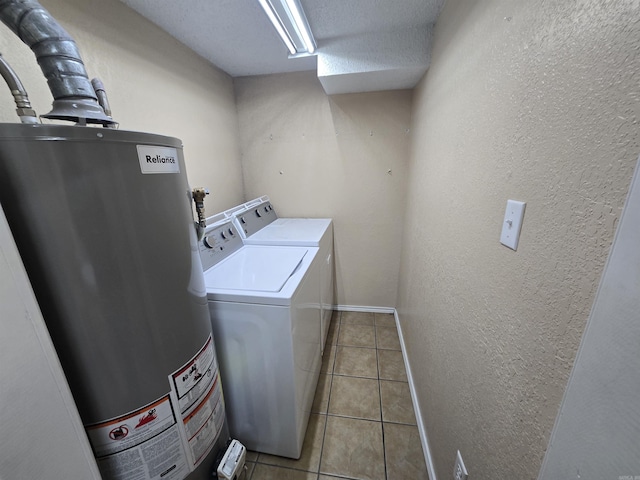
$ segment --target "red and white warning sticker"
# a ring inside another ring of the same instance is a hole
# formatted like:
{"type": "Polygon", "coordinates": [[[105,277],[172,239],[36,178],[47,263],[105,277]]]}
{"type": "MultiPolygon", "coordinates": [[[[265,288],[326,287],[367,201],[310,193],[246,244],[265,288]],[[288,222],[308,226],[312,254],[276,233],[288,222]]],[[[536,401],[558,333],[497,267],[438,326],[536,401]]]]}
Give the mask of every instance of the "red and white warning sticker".
{"type": "Polygon", "coordinates": [[[193,405],[195,401],[203,395],[208,389],[215,379],[217,371],[217,366],[214,353],[213,340],[211,335],[205,344],[197,354],[186,364],[180,369],[170,376],[170,381],[173,389],[176,393],[180,404],[180,411],[183,412],[193,405]]]}
{"type": "Polygon", "coordinates": [[[168,377],[171,389],[168,394],[145,406],[117,417],[85,427],[103,478],[111,480],[182,480],[200,464],[211,450],[220,436],[225,419],[224,404],[212,336],[209,336],[202,348],[184,365],[168,377]]]}
{"type": "Polygon", "coordinates": [[[216,362],[212,336],[208,340],[199,352],[181,368],[172,374],[169,378],[172,388],[171,394],[175,404],[179,406],[179,421],[186,449],[192,468],[197,467],[210,451],[219,437],[224,421],[224,403],[220,383],[218,367],[216,362]]]}
{"type": "Polygon", "coordinates": [[[193,410],[190,411],[183,416],[183,422],[187,436],[189,448],[194,458],[194,464],[198,464],[208,452],[210,448],[217,439],[224,419],[224,405],[222,401],[222,393],[220,385],[219,378],[217,378],[209,391],[193,410]]]}
{"type": "Polygon", "coordinates": [[[103,478],[118,480],[152,480],[183,479],[189,472],[183,446],[178,429],[178,425],[171,404],[169,394],[158,400],[137,410],[113,419],[85,427],[93,449],[103,478]]]}

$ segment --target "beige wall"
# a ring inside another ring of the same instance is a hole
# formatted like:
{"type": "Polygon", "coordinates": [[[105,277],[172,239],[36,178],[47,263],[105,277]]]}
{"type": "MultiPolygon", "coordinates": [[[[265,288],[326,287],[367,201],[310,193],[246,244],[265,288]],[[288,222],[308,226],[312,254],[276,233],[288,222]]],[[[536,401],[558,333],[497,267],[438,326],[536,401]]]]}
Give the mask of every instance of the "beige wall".
{"type": "Polygon", "coordinates": [[[638,2],[488,0],[480,2],[448,0],[435,29],[432,64],[414,96],[406,223],[402,254],[398,310],[439,479],[450,479],[456,450],[460,449],[473,480],[533,479],[537,476],[568,377],[640,150],[639,113],[640,30],[638,2]],[[517,253],[499,244],[499,236],[507,198],[528,202],[517,253]]]}
{"type": "MultiPolygon", "coordinates": [[[[229,76],[215,68],[129,8],[117,1],[83,0],[42,0],[43,4],[77,41],[90,77],[100,76],[106,86],[114,117],[120,124],[120,129],[143,131],[177,137],[183,141],[189,180],[192,186],[208,186],[212,192],[205,204],[211,213],[230,207],[243,201],[238,142],[238,127],[232,80],[229,76]]],[[[34,55],[10,30],[1,24],[0,51],[17,72],[24,84],[38,113],[43,114],[50,111],[52,98],[34,55]]],[[[0,97],[0,122],[16,122],[15,107],[7,88],[0,97]]]]}
{"type": "Polygon", "coordinates": [[[412,95],[410,91],[398,91],[334,96],[327,97],[313,71],[288,74],[235,79],[238,114],[241,127],[240,139],[246,200],[265,194],[269,195],[280,216],[303,216],[330,217],[334,219],[337,292],[337,303],[343,305],[395,307],[399,264],[399,245],[402,229],[409,141],[409,127],[412,95]]]}
{"type": "MultiPolygon", "coordinates": [[[[267,193],[282,216],[331,216],[335,221],[338,304],[398,307],[417,392],[440,480],[450,478],[455,451],[460,449],[473,479],[536,478],[640,148],[638,70],[638,1],[600,2],[594,0],[513,2],[508,0],[448,0],[436,27],[432,65],[416,92],[400,91],[326,97],[313,72],[235,79],[236,100],[232,80],[116,0],[43,0],[44,4],[77,39],[91,76],[101,76],[108,89],[115,118],[122,128],[177,136],[184,141],[190,183],[212,189],[207,205],[211,213],[267,193]],[[506,200],[511,198],[528,202],[518,252],[502,247],[498,241],[506,200]],[[396,246],[402,236],[403,255],[396,246]]],[[[48,112],[52,99],[31,51],[1,26],[0,51],[19,73],[39,114],[48,112]]],[[[10,94],[0,95],[0,122],[15,121],[10,94]]]]}

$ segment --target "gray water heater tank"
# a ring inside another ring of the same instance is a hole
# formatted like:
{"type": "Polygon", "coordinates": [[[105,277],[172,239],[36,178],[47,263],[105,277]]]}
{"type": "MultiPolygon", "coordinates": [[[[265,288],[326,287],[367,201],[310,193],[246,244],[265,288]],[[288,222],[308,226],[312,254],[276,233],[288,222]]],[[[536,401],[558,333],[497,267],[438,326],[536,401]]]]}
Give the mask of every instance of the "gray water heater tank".
{"type": "Polygon", "coordinates": [[[173,137],[79,126],[1,124],[0,129],[0,199],[67,378],[103,478],[123,480],[154,479],[210,479],[216,456],[229,440],[224,405],[191,206],[191,194],[186,175],[181,142],[173,137]]]}

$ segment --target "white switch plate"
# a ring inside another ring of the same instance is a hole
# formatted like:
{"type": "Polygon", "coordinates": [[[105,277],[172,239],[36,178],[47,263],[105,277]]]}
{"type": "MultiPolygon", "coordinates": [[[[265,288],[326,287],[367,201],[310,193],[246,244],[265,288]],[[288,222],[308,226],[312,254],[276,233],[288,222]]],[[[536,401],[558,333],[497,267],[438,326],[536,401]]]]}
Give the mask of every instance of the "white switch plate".
{"type": "Polygon", "coordinates": [[[517,249],[518,242],[522,224],[526,203],[524,202],[512,200],[508,200],[500,239],[500,242],[504,245],[514,250],[517,249]]]}

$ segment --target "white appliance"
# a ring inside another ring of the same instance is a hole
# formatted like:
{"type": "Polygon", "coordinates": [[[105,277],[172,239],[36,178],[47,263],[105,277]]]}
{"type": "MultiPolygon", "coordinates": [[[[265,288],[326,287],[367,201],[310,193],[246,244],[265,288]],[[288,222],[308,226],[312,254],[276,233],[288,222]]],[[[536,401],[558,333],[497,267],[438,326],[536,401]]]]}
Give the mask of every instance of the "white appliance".
{"type": "Polygon", "coordinates": [[[310,268],[318,253],[318,247],[243,245],[241,237],[232,221],[228,220],[207,227],[200,249],[212,325],[224,387],[230,433],[251,450],[299,459],[320,370],[321,356],[320,309],[318,303],[319,282],[317,276],[311,274],[310,268]]]}
{"type": "Polygon", "coordinates": [[[271,204],[268,196],[262,196],[226,211],[222,215],[233,219],[243,239],[244,245],[295,246],[311,246],[319,248],[318,257],[314,266],[319,271],[321,318],[321,347],[323,352],[332,314],[334,302],[333,222],[331,218],[278,218],[276,212],[271,204]]]}

